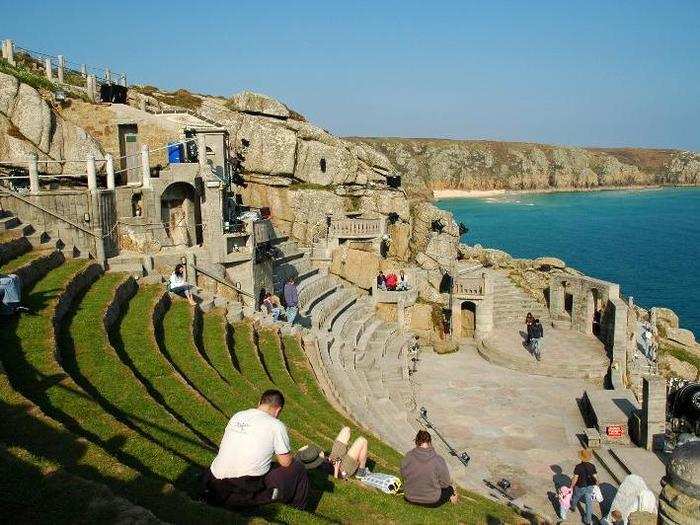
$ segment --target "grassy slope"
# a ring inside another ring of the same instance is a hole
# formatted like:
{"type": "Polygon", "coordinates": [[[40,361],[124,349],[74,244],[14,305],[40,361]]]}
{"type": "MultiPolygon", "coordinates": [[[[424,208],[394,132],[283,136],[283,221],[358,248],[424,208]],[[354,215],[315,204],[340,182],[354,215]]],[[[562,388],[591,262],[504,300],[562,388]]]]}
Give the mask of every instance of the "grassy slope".
{"type": "Polygon", "coordinates": [[[112,343],[123,360],[127,362],[153,395],[173,413],[183,420],[200,435],[205,436],[214,443],[219,443],[227,420],[225,416],[202,397],[185,381],[159,350],[153,334],[153,326],[151,321],[152,309],[162,293],[162,286],[143,286],[129,303],[117,333],[112,334],[112,343]]]}
{"type": "Polygon", "coordinates": [[[206,466],[213,458],[213,450],[201,442],[193,432],[175,418],[149,396],[148,392],[116,354],[109,344],[107,335],[104,330],[102,320],[105,311],[113,299],[116,287],[125,279],[122,274],[107,274],[92,285],[78,305],[67,329],[62,331],[59,341],[65,367],[94,398],[98,399],[105,410],[171,452],[173,457],[170,463],[176,465],[182,462],[181,472],[185,470],[188,463],[194,462],[206,466]]]}

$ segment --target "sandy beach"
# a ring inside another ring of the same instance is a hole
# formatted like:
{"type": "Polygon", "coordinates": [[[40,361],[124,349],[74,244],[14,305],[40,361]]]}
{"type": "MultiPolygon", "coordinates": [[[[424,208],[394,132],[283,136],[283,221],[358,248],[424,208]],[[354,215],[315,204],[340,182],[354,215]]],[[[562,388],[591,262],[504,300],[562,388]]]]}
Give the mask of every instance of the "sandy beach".
{"type": "Polygon", "coordinates": [[[608,191],[635,190],[640,190],[659,189],[664,186],[658,185],[641,185],[639,186],[604,186],[581,188],[543,188],[521,189],[470,190],[452,189],[441,189],[433,190],[433,195],[435,200],[459,198],[480,198],[519,194],[577,192],[608,191]]]}

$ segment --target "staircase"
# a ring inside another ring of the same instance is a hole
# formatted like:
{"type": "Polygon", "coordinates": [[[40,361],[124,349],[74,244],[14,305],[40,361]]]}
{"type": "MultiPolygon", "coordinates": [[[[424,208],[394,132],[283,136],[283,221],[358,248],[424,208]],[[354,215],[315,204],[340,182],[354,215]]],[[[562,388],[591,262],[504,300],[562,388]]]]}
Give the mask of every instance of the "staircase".
{"type": "Polygon", "coordinates": [[[505,272],[494,272],[494,323],[495,327],[508,327],[514,325],[523,325],[527,313],[531,312],[535,318],[539,318],[542,324],[546,326],[551,324],[548,308],[512,282],[505,272]]]}
{"type": "Polygon", "coordinates": [[[401,329],[396,323],[388,323],[378,318],[370,297],[360,295],[356,289],[346,286],[335,276],[321,273],[312,267],[308,253],[300,249],[293,241],[286,240],[279,244],[273,272],[276,292],[280,294],[288,277],[295,277],[299,293],[299,323],[309,329],[317,342],[310,359],[315,366],[317,375],[323,377],[333,399],[347,414],[398,450],[405,450],[410,443],[405,436],[412,436],[419,427],[414,425],[415,400],[408,372],[410,358],[409,353],[415,343],[415,336],[401,329]]]}

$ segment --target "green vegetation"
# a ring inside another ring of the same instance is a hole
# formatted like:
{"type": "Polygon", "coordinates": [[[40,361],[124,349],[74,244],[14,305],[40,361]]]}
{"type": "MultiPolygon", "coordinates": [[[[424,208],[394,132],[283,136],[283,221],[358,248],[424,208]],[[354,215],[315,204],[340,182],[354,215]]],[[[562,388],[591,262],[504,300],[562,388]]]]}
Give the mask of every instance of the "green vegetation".
{"type": "MultiPolygon", "coordinates": [[[[118,330],[111,334],[111,341],[118,354],[131,367],[135,374],[148,389],[152,396],[183,421],[200,436],[205,436],[211,442],[219,444],[227,420],[225,416],[198,393],[161,353],[155,340],[154,329],[151,318],[153,309],[158,299],[163,293],[163,287],[156,285],[142,287],[129,303],[118,330]]],[[[176,340],[175,347],[180,345],[176,340]]]]}
{"type": "Polygon", "coordinates": [[[34,260],[42,256],[46,255],[51,252],[43,251],[29,251],[11,260],[0,266],[0,273],[8,274],[16,272],[19,268],[26,265],[30,263],[34,260]]]}
{"type": "Polygon", "coordinates": [[[670,355],[679,360],[690,364],[694,366],[700,371],[700,355],[675,345],[666,343],[662,343],[659,348],[660,357],[666,354],[670,355]]]}
{"type": "Polygon", "coordinates": [[[14,76],[21,82],[31,86],[38,90],[42,89],[45,90],[52,91],[56,89],[56,85],[44,76],[33,72],[26,68],[21,66],[19,62],[17,66],[12,66],[5,59],[0,59],[0,72],[14,76]]]}
{"type": "Polygon", "coordinates": [[[160,91],[157,87],[149,85],[133,86],[132,89],[147,96],[151,96],[168,105],[179,107],[195,111],[201,107],[203,101],[199,97],[187,90],[181,89],[172,92],[160,91]]]}
{"type": "Polygon", "coordinates": [[[112,301],[117,287],[125,279],[123,274],[110,274],[104,276],[91,286],[74,311],[72,319],[66,322],[59,336],[59,347],[64,367],[83,387],[87,392],[94,392],[104,409],[162,447],[171,451],[175,458],[182,458],[172,464],[182,463],[172,479],[185,469],[187,461],[207,465],[213,458],[211,447],[206,447],[189,428],[172,417],[165,409],[149,396],[148,392],[119,358],[110,345],[102,323],[103,314],[112,301]],[[147,419],[141,416],[147,414],[147,419]]]}

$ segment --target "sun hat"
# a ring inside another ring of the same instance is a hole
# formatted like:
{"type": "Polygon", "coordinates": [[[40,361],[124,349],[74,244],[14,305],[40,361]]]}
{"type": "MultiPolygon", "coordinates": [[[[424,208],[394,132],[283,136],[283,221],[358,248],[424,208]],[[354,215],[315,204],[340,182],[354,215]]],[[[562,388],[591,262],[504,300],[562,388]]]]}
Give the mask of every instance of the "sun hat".
{"type": "Polygon", "coordinates": [[[296,456],[301,462],[307,470],[316,468],[324,461],[325,457],[324,452],[320,448],[313,444],[311,444],[303,447],[298,450],[296,456]]]}

